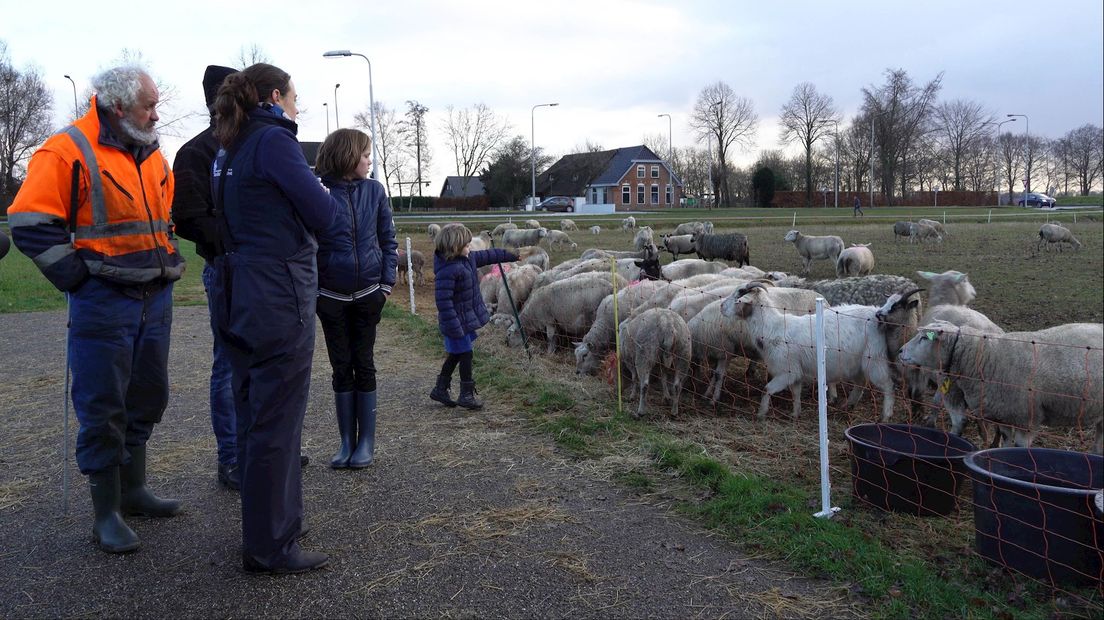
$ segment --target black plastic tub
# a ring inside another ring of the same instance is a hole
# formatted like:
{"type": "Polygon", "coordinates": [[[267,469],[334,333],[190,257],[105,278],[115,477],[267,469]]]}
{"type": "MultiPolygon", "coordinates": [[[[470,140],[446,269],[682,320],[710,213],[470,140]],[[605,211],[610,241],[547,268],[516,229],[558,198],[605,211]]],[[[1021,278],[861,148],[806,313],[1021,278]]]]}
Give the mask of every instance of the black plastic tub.
{"type": "Polygon", "coordinates": [[[934,428],[901,424],[860,424],[847,429],[845,433],[850,443],[853,495],[861,501],[879,508],[921,516],[941,516],[957,510],[959,493],[968,478],[963,462],[966,455],[977,449],[967,440],[934,428]]]}
{"type": "Polygon", "coordinates": [[[991,562],[1049,582],[1053,585],[1101,583],[1104,564],[1104,518],[1098,503],[1104,491],[1104,456],[1085,453],[1041,448],[1001,448],[979,451],[964,461],[972,477],[977,552],[991,562]]]}

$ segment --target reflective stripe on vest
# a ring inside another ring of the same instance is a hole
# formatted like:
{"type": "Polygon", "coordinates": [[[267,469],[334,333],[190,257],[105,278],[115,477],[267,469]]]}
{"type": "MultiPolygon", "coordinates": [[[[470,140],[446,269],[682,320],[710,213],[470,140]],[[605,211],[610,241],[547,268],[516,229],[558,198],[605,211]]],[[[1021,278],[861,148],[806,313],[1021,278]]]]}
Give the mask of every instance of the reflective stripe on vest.
{"type": "Polygon", "coordinates": [[[108,223],[102,183],[100,177],[100,173],[96,157],[86,137],[76,126],[70,125],[64,131],[73,141],[82,155],[89,172],[91,187],[91,194],[90,201],[92,206],[93,226],[102,226],[108,223]]]}

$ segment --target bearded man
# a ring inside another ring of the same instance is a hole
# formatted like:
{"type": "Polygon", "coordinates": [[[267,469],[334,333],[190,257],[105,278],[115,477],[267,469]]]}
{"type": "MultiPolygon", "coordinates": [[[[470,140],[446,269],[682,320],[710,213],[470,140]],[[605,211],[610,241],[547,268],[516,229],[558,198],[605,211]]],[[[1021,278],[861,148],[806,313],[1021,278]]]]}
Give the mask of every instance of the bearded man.
{"type": "Polygon", "coordinates": [[[167,363],[172,315],[172,287],[184,271],[184,261],[176,248],[170,218],[174,178],[159,149],[156,128],[159,91],[148,73],[137,65],[108,69],[92,79],[94,94],[87,114],[46,141],[30,160],[25,181],[8,212],[14,242],[54,286],[67,293],[69,309],[68,357],[73,374],[71,395],[80,427],[75,448],[79,470],[89,478],[94,515],[93,536],[104,551],[118,553],[136,550],[140,542],[122,516],[170,517],[180,512],[180,502],[156,497],[146,486],[147,442],[156,423],[160,421],[168,401],[167,363]]]}

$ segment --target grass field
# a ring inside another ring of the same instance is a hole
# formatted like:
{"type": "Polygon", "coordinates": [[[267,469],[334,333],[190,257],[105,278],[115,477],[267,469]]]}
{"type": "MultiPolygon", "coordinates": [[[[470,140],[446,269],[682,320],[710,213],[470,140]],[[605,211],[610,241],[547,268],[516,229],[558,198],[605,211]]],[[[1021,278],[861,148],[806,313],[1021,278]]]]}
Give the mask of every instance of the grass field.
{"type": "Polygon", "coordinates": [[[1104,195],[1096,194],[1097,195],[1079,196],[1073,196],[1057,198],[1057,206],[1075,205],[1084,206],[1090,205],[1099,207],[1104,206],[1104,195]]]}

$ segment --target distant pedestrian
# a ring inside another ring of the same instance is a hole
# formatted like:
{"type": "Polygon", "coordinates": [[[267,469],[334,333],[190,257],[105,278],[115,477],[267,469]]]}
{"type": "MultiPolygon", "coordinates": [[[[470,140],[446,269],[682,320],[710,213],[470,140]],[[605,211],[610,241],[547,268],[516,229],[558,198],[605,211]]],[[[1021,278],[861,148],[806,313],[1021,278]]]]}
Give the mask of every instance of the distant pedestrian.
{"type": "Polygon", "coordinates": [[[435,299],[438,312],[439,328],[444,338],[444,345],[447,355],[430,398],[449,407],[459,406],[470,409],[482,409],[482,402],[477,399],[472,372],[472,344],[476,338],[476,331],[489,321],[489,314],[480,295],[478,268],[492,263],[518,261],[518,256],[500,249],[493,249],[470,252],[471,231],[461,224],[452,223],[444,226],[436,236],[434,262],[435,286],[435,299]],[[460,366],[460,395],[454,402],[449,393],[452,374],[456,366],[460,366]]]}
{"type": "Polygon", "coordinates": [[[864,214],[861,207],[861,202],[860,198],[856,196],[854,202],[853,213],[853,217],[861,216],[865,215],[864,214]]]}
{"type": "Polygon", "coordinates": [[[374,457],[377,392],[374,343],[383,308],[395,282],[398,245],[389,201],[382,183],[368,177],[371,166],[371,142],[369,136],[355,129],[337,129],[326,138],[318,152],[316,172],[341,205],[333,224],[318,234],[319,293],[317,311],[325,336],[331,366],[336,415],[341,442],[339,450],[330,463],[332,468],[363,468],[372,463],[374,457]]]}

